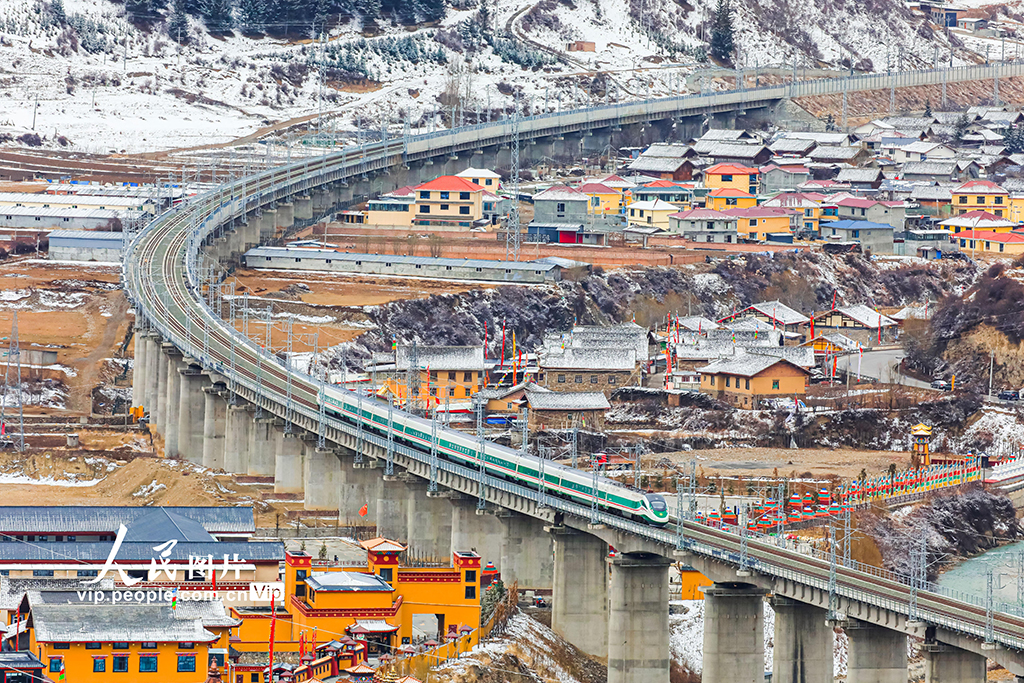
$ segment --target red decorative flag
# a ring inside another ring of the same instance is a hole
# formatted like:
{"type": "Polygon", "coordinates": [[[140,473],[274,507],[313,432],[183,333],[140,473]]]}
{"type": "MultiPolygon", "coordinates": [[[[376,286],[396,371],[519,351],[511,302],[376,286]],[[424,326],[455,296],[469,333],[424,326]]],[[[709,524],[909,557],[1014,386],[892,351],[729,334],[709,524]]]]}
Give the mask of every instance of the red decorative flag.
{"type": "Polygon", "coordinates": [[[364,503],[364,505],[360,508],[359,513],[360,516],[366,516],[368,513],[368,503],[364,503]]]}

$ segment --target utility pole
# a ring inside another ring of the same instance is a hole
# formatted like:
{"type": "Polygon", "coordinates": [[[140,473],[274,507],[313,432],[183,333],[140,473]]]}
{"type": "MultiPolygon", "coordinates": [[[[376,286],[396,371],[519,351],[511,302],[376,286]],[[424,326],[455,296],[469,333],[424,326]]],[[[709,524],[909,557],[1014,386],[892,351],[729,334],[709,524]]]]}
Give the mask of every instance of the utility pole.
{"type": "Polygon", "coordinates": [[[511,180],[512,190],[511,206],[506,225],[506,261],[519,261],[521,241],[520,226],[519,203],[520,167],[520,117],[518,97],[516,95],[513,102],[512,126],[511,165],[511,180]]]}
{"type": "Polygon", "coordinates": [[[989,386],[988,395],[991,397],[993,394],[993,386],[994,364],[994,350],[990,350],[990,369],[989,386]]]}

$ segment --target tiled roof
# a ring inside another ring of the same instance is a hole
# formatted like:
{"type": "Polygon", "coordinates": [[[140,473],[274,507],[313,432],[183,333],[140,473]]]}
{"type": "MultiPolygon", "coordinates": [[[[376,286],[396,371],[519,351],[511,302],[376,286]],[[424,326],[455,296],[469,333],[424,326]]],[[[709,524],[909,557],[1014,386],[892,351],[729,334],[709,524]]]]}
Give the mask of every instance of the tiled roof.
{"type": "Polygon", "coordinates": [[[813,160],[842,160],[844,161],[852,159],[863,151],[860,147],[834,146],[826,146],[818,146],[808,154],[809,158],[813,160]]]}
{"type": "Polygon", "coordinates": [[[718,323],[709,319],[699,316],[690,316],[677,319],[680,327],[688,330],[695,331],[699,330],[703,332],[713,330],[719,327],[718,323]]]}
{"type": "Polygon", "coordinates": [[[213,642],[218,637],[204,628],[201,618],[177,618],[170,605],[140,604],[123,602],[117,605],[92,603],[50,604],[43,600],[41,593],[33,591],[28,594],[36,640],[43,642],[138,642],[142,641],[169,642],[213,642]]]}
{"type": "Polygon", "coordinates": [[[779,136],[779,139],[801,139],[812,140],[822,145],[843,145],[848,144],[849,136],[845,133],[836,133],[805,131],[788,131],[779,136]]]}
{"type": "Polygon", "coordinates": [[[998,185],[990,181],[986,180],[974,179],[966,182],[956,188],[953,192],[955,194],[1008,194],[1008,192],[998,185]]]}
{"type": "Polygon", "coordinates": [[[806,153],[812,149],[818,144],[815,141],[807,139],[789,138],[782,138],[770,144],[770,149],[776,153],[798,153],[802,154],[806,153]]]}
{"type": "Polygon", "coordinates": [[[756,206],[758,207],[737,208],[726,209],[724,212],[739,218],[758,218],[781,217],[788,217],[794,213],[794,210],[775,207],[756,206]]]}
{"type": "Polygon", "coordinates": [[[414,188],[418,191],[423,190],[456,191],[471,191],[469,192],[483,191],[484,188],[464,178],[451,175],[453,176],[441,176],[435,179],[419,185],[414,188]]]}
{"type": "MultiPolygon", "coordinates": [[[[478,370],[484,367],[484,355],[482,346],[417,346],[417,359],[420,370],[428,368],[432,371],[453,370],[478,370]]],[[[396,370],[401,371],[409,370],[411,345],[400,344],[397,349],[396,362],[396,370]]]]}
{"type": "Polygon", "coordinates": [[[927,185],[923,186],[919,185],[914,187],[910,196],[912,200],[951,201],[951,188],[947,186],[935,185],[927,185]]]}
{"type": "Polygon", "coordinates": [[[332,592],[393,592],[393,587],[377,575],[364,573],[356,571],[335,571],[331,572],[315,572],[305,580],[306,584],[315,591],[332,592]]]}
{"type": "Polygon", "coordinates": [[[1007,219],[982,210],[975,210],[952,217],[939,223],[939,225],[945,226],[984,230],[986,228],[1014,226],[1019,224],[1015,221],[1007,219]]]}
{"type": "Polygon", "coordinates": [[[948,177],[953,175],[957,169],[957,161],[952,159],[950,160],[939,160],[917,161],[906,162],[902,168],[903,175],[921,175],[944,176],[948,177]]]}
{"type": "Polygon", "coordinates": [[[716,141],[697,141],[694,146],[694,150],[702,156],[708,156],[713,158],[720,157],[739,159],[754,159],[765,151],[769,151],[767,147],[759,144],[739,144],[716,141]]]}
{"type": "Polygon", "coordinates": [[[837,174],[836,179],[839,182],[875,182],[881,179],[882,171],[876,168],[851,168],[849,169],[843,169],[837,174]]]}
{"type": "Polygon", "coordinates": [[[743,129],[708,129],[698,140],[738,140],[746,138],[750,138],[750,135],[743,129]]]}
{"type": "Polygon", "coordinates": [[[366,550],[376,552],[400,552],[405,550],[406,546],[396,541],[381,537],[377,537],[369,540],[360,541],[359,545],[366,550]]]}
{"type": "Polygon", "coordinates": [[[617,191],[600,183],[590,182],[581,185],[576,189],[580,192],[587,194],[618,194],[617,191]]]}
{"type": "Polygon", "coordinates": [[[665,173],[673,173],[689,160],[679,157],[650,157],[642,155],[631,162],[628,166],[629,170],[665,173]]]}
{"type": "MultiPolygon", "coordinates": [[[[0,506],[0,533],[75,534],[93,532],[106,534],[116,532],[121,523],[129,527],[139,519],[152,514],[152,507],[102,506],[0,506]]],[[[252,507],[228,507],[168,506],[161,509],[198,522],[204,529],[213,534],[252,534],[256,532],[252,507]]]]}
{"type": "Polygon", "coordinates": [[[479,168],[469,168],[455,175],[458,177],[465,178],[487,178],[496,179],[501,178],[499,174],[491,170],[479,168]]]}
{"type": "Polygon", "coordinates": [[[635,351],[632,347],[612,348],[575,348],[567,347],[563,350],[556,348],[550,348],[543,351],[539,354],[539,366],[544,369],[590,370],[605,371],[633,371],[637,360],[635,351]]]}
{"type": "Polygon", "coordinates": [[[814,341],[823,339],[845,351],[857,351],[861,345],[845,335],[838,333],[819,334],[813,339],[807,341],[800,345],[803,347],[812,348],[814,341]]]}
{"type": "Polygon", "coordinates": [[[708,193],[708,196],[715,197],[742,197],[749,198],[754,197],[750,193],[734,188],[717,188],[708,193]]]}
{"type": "Polygon", "coordinates": [[[677,206],[660,199],[656,199],[652,201],[646,201],[634,202],[626,206],[630,209],[656,211],[673,211],[677,209],[677,206]]]}
{"type": "Polygon", "coordinates": [[[809,318],[779,301],[774,301],[762,302],[751,305],[747,310],[752,310],[763,314],[783,324],[800,324],[808,322],[809,318]]]}
{"type": "MultiPolygon", "coordinates": [[[[835,310],[865,327],[872,328],[891,326],[897,325],[896,321],[886,316],[863,304],[854,304],[837,307],[835,310]]],[[[829,315],[832,311],[827,311],[815,317],[821,317],[829,315]]]]}
{"type": "Polygon", "coordinates": [[[845,207],[864,208],[870,208],[880,203],[875,200],[862,198],[850,197],[837,201],[836,205],[845,207]]]}
{"type": "Polygon", "coordinates": [[[762,206],[770,206],[800,208],[815,208],[819,206],[820,199],[812,193],[782,193],[762,203],[762,206]]]}
{"type": "Polygon", "coordinates": [[[720,163],[709,167],[703,171],[705,175],[721,175],[725,174],[740,175],[756,175],[759,173],[758,169],[730,163],[720,163]]]}
{"type": "Polygon", "coordinates": [[[753,346],[749,347],[743,347],[745,352],[751,354],[767,356],[784,359],[794,364],[806,369],[810,369],[816,365],[813,348],[802,346],[753,346]]]}
{"type": "Polygon", "coordinates": [[[731,221],[736,220],[736,217],[724,212],[703,208],[697,208],[671,214],[672,217],[682,220],[720,220],[731,221]]]}
{"type": "Polygon", "coordinates": [[[549,200],[572,201],[588,201],[588,197],[581,190],[562,185],[555,185],[534,195],[534,200],[542,199],[549,200]]]}
{"type": "Polygon", "coordinates": [[[752,353],[748,353],[729,358],[725,358],[696,369],[702,374],[725,374],[752,377],[780,363],[786,363],[806,372],[805,368],[783,358],[752,353]]]}
{"type": "Polygon", "coordinates": [[[894,229],[892,225],[878,223],[870,221],[854,220],[839,220],[821,224],[823,228],[833,228],[841,230],[886,230],[891,231],[894,229]]]}
{"type": "Polygon", "coordinates": [[[540,392],[527,390],[525,397],[531,410],[606,410],[611,407],[603,392],[564,392],[558,391],[540,392]]]}

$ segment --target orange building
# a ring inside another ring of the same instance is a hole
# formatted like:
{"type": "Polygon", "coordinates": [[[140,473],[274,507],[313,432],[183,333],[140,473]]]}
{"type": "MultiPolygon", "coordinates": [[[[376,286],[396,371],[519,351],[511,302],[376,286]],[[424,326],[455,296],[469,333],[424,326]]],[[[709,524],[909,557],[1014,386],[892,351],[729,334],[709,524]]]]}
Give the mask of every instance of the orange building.
{"type": "MultiPolygon", "coordinates": [[[[284,608],[275,614],[275,640],[282,651],[297,651],[302,640],[310,642],[315,631],[319,640],[357,638],[366,643],[369,656],[394,652],[403,645],[414,644],[413,617],[424,616],[435,626],[427,632],[440,640],[480,626],[481,561],[479,555],[469,552],[455,551],[451,567],[410,568],[399,566],[399,556],[407,547],[394,541],[378,538],[360,543],[367,551],[367,567],[345,567],[316,562],[305,552],[286,553],[284,584],[284,608]]],[[[236,651],[266,651],[271,622],[269,608],[240,608],[232,611],[243,621],[236,638],[230,644],[236,651]]]]}

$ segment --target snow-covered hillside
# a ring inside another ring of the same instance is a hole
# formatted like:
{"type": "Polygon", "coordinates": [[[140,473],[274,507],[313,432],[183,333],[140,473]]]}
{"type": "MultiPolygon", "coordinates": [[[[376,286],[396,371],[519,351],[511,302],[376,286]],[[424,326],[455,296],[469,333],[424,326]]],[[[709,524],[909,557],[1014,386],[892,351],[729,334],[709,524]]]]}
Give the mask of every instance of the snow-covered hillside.
{"type": "MultiPolygon", "coordinates": [[[[591,100],[616,100],[710,87],[730,87],[703,57],[713,9],[711,0],[690,5],[686,0],[488,0],[488,27],[484,29],[477,0],[461,0],[438,25],[412,30],[377,19],[377,36],[365,38],[359,18],[330,21],[326,44],[297,38],[308,30],[293,30],[289,39],[242,35],[239,31],[211,35],[200,20],[191,17],[186,45],[171,39],[165,14],[145,26],[128,22],[123,4],[101,0],[4,0],[0,21],[0,142],[10,142],[33,129],[49,146],[96,152],[140,152],[229,142],[269,127],[307,129],[325,114],[326,128],[347,135],[359,128],[375,136],[385,124],[395,133],[496,117],[513,105],[513,92],[534,112],[574,107],[591,100]],[[564,52],[568,41],[594,41],[595,52],[564,52]]],[[[937,53],[948,59],[947,37],[933,33],[898,0],[824,0],[765,0],[734,4],[738,66],[835,67],[851,57],[861,67],[882,70],[889,64],[911,67],[929,63],[937,53]],[[889,52],[893,45],[902,45],[902,55],[889,52]]],[[[954,61],[971,61],[967,53],[959,51],[954,61]]]]}

